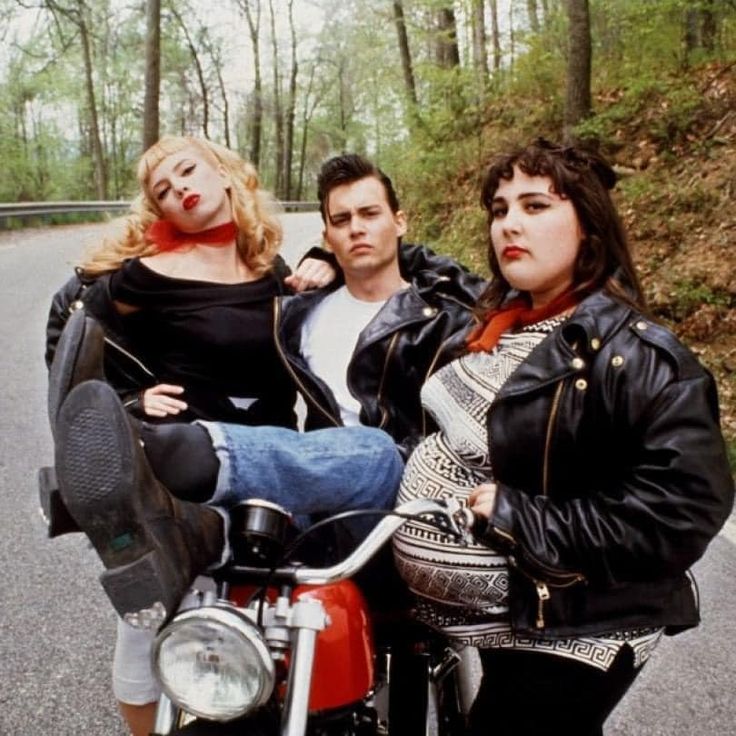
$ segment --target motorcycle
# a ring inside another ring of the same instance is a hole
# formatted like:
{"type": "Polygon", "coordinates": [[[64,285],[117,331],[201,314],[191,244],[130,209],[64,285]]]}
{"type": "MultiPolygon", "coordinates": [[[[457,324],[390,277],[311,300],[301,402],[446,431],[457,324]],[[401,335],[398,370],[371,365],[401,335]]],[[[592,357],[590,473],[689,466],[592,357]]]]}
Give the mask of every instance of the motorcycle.
{"type": "MultiPolygon", "coordinates": [[[[392,535],[407,519],[418,519],[462,540],[469,538],[473,518],[457,502],[420,499],[407,502],[382,518],[364,540],[344,560],[325,566],[310,566],[296,559],[295,551],[310,533],[296,535],[288,513],[272,503],[256,500],[243,502],[231,512],[233,563],[214,574],[215,590],[199,594],[158,631],[152,651],[153,670],[162,688],[154,729],[154,736],[275,736],[454,736],[463,732],[464,720],[460,687],[455,672],[461,657],[439,635],[401,616],[382,627],[353,578],[373,560],[392,535]]],[[[319,528],[347,516],[341,514],[314,525],[319,528]]]]}

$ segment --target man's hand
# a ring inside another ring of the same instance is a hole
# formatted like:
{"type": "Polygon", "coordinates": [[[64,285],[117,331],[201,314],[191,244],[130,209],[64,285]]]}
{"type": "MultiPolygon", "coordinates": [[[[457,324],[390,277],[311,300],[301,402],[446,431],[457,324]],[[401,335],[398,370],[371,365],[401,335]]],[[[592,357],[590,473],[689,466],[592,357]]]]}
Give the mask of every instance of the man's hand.
{"type": "Polygon", "coordinates": [[[188,408],[188,403],[174,397],[181,394],[185,391],[182,386],[167,384],[158,384],[142,392],[141,399],[141,403],[143,410],[146,415],[157,417],[164,417],[168,415],[176,415],[188,408]]]}
{"type": "Polygon", "coordinates": [[[320,288],[327,285],[333,281],[336,275],[335,271],[331,265],[323,260],[311,258],[306,258],[299,265],[295,273],[285,278],[284,283],[296,292],[300,292],[309,289],[316,288],[320,288]]]}
{"type": "Polygon", "coordinates": [[[497,491],[497,487],[495,483],[485,483],[476,487],[471,493],[468,500],[469,508],[475,513],[489,519],[494,508],[497,491]]]}

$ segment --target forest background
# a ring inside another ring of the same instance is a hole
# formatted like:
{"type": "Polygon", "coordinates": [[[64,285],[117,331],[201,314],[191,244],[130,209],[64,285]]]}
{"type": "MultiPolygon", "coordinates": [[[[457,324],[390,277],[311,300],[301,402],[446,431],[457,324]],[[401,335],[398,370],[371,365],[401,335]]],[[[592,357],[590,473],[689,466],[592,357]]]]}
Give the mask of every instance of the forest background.
{"type": "Polygon", "coordinates": [[[410,217],[410,237],[452,255],[474,270],[485,272],[486,223],[478,202],[482,171],[493,153],[541,135],[557,141],[581,140],[598,147],[615,162],[620,178],[617,195],[654,316],[673,327],[717,376],[722,406],[722,422],[736,467],[736,217],[736,0],[96,0],[0,0],[0,202],[128,199],[135,190],[133,166],[143,147],[164,133],[202,135],[232,147],[257,164],[264,184],[284,200],[314,200],[316,170],[326,157],[346,150],[367,153],[392,176],[410,217]]]}

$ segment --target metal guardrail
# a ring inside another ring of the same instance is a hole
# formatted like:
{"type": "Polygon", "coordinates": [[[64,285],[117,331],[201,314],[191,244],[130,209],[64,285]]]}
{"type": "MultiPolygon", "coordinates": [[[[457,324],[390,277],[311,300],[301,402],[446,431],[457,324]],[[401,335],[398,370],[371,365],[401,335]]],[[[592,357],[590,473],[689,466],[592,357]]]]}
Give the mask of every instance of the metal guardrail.
{"type": "MultiPolygon", "coordinates": [[[[20,218],[56,214],[67,214],[85,212],[127,212],[130,206],[130,201],[71,201],[0,203],[0,219],[14,217],[20,218]]],[[[284,210],[288,212],[311,211],[316,211],[320,208],[318,202],[307,202],[288,201],[280,203],[284,210]]]]}

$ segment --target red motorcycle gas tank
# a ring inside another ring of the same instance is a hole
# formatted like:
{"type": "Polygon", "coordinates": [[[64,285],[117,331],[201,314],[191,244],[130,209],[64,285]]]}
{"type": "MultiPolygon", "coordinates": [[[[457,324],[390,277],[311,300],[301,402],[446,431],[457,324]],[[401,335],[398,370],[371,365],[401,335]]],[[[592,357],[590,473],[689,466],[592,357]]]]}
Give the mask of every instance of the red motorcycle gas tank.
{"type": "Polygon", "coordinates": [[[318,635],[313,669],[309,708],[311,712],[337,708],[364,698],[374,683],[374,648],[370,621],[367,604],[358,587],[350,579],[333,584],[316,586],[298,586],[294,592],[294,599],[306,597],[321,600],[331,623],[318,635]]]}

